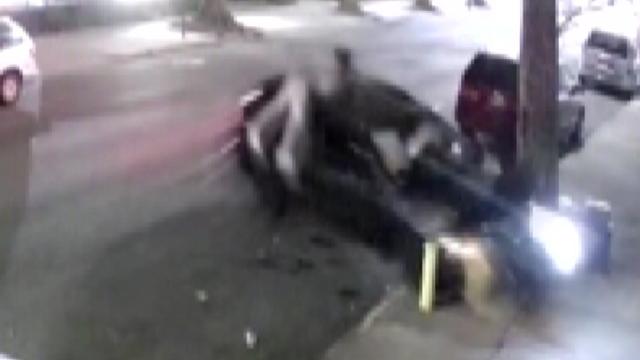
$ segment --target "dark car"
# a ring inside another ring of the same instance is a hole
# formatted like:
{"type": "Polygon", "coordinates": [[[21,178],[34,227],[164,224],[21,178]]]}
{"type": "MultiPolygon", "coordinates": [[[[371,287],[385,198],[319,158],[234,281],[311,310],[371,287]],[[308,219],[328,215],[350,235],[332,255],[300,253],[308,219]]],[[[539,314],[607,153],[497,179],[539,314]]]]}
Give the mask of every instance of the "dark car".
{"type": "MultiPolygon", "coordinates": [[[[346,133],[336,138],[337,133],[348,129],[324,129],[311,135],[314,155],[310,167],[306,167],[306,175],[299,193],[316,210],[344,225],[381,249],[403,259],[408,274],[414,282],[419,273],[423,242],[427,241],[421,229],[425,216],[418,208],[428,194],[428,201],[445,201],[457,212],[456,226],[470,232],[479,231],[480,236],[495,244],[520,292],[530,294],[544,291],[545,283],[558,274],[571,273],[582,264],[581,253],[567,260],[565,254],[558,255],[553,248],[547,249],[550,239],[529,234],[528,217],[523,218],[520,209],[524,205],[493,191],[491,185],[480,183],[469,173],[458,171],[453,154],[462,150],[446,152],[447,146],[436,146],[440,151],[426,147],[414,161],[410,178],[419,180],[408,187],[395,183],[393,192],[387,195],[375,187],[377,182],[372,172],[358,170],[365,159],[378,157],[376,146],[363,147],[346,133]]],[[[279,75],[265,80],[242,98],[243,122],[240,155],[245,169],[255,181],[261,196],[268,206],[279,210],[289,191],[269,149],[280,141],[282,129],[288,120],[283,112],[274,111],[267,121],[259,116],[278,96],[278,91],[287,80],[285,76],[279,75]],[[264,123],[255,135],[251,134],[255,121],[264,123]]],[[[389,124],[409,114],[415,114],[418,129],[447,128],[445,122],[402,90],[384,82],[367,80],[358,84],[366,87],[366,98],[379,100],[373,104],[386,104],[385,109],[395,108],[395,113],[377,118],[362,130],[372,133],[380,129],[390,130],[389,124]]],[[[460,263],[448,261],[445,270],[439,270],[439,276],[448,277],[442,282],[448,284],[443,297],[456,296],[460,263]]],[[[313,131],[332,124],[331,120],[322,117],[331,113],[317,107],[327,106],[317,99],[311,103],[317,108],[311,111],[313,131]]],[[[375,106],[371,106],[362,114],[353,113],[343,114],[355,117],[376,114],[375,106]]],[[[584,239],[574,237],[571,244],[581,252],[584,239]]],[[[588,227],[607,229],[610,221],[606,219],[588,227]]],[[[432,132],[446,144],[447,132],[432,132]]],[[[550,225],[536,223],[535,231],[545,230],[550,225]]],[[[451,138],[454,144],[462,145],[463,138],[451,138]]],[[[585,258],[584,266],[590,266],[595,260],[585,258]]],[[[562,216],[561,225],[566,226],[566,219],[562,216]]],[[[372,165],[384,167],[384,161],[372,165]]],[[[609,238],[602,235],[603,240],[605,245],[609,238]]],[[[585,221],[581,218],[575,221],[581,224],[585,221]]],[[[402,126],[395,130],[402,134],[402,126]]],[[[556,214],[547,216],[555,219],[556,214]]]]}
{"type": "MultiPolygon", "coordinates": [[[[519,79],[518,78],[519,67],[517,62],[509,58],[487,53],[477,53],[466,68],[463,74],[456,103],[455,118],[463,134],[478,144],[486,143],[492,152],[497,155],[502,167],[512,166],[515,159],[519,79]]],[[[583,129],[585,118],[585,107],[574,95],[573,89],[567,82],[567,78],[560,73],[559,96],[559,115],[558,119],[560,130],[559,137],[561,154],[581,146],[583,139],[583,129]]]]}

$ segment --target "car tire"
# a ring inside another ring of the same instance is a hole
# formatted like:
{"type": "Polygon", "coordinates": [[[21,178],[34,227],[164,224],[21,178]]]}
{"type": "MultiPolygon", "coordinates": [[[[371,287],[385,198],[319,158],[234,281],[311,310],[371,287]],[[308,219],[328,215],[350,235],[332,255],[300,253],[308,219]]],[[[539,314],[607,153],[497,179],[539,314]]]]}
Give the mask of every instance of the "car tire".
{"type": "Polygon", "coordinates": [[[623,91],[622,89],[621,95],[623,99],[623,100],[628,101],[632,100],[635,95],[635,89],[624,89],[623,91]]]}
{"type": "Polygon", "coordinates": [[[585,75],[581,74],[578,77],[578,82],[580,87],[585,88],[589,87],[590,83],[590,82],[585,75]]]}
{"type": "Polygon", "coordinates": [[[22,78],[19,72],[15,71],[9,71],[0,76],[0,105],[10,106],[16,103],[20,97],[22,90],[22,78]]]}
{"type": "Polygon", "coordinates": [[[587,205],[587,216],[586,218],[597,240],[593,251],[588,262],[588,266],[593,270],[606,274],[608,274],[610,270],[610,262],[612,242],[612,216],[611,211],[607,209],[603,209],[587,205]]]}
{"type": "Polygon", "coordinates": [[[244,128],[240,136],[240,140],[237,146],[237,157],[239,166],[241,170],[248,174],[252,174],[254,172],[254,168],[251,157],[250,150],[247,143],[246,136],[244,128]]]}
{"type": "Polygon", "coordinates": [[[584,107],[579,109],[578,116],[574,129],[570,135],[568,141],[568,148],[572,150],[581,148],[584,144],[584,133],[585,111],[584,107]]]}

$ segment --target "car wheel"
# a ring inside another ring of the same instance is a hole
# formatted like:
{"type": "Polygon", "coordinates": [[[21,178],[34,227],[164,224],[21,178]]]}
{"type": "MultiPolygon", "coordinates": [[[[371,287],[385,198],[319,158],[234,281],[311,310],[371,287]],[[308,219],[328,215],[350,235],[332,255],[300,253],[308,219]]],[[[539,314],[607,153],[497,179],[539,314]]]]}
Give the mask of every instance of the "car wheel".
{"type": "Polygon", "coordinates": [[[588,205],[587,206],[587,215],[586,219],[590,226],[595,237],[596,243],[592,253],[589,257],[588,266],[593,270],[599,271],[606,274],[609,273],[609,266],[611,254],[612,238],[612,215],[610,209],[604,209],[588,205]]]}
{"type": "Polygon", "coordinates": [[[251,157],[250,150],[247,143],[246,136],[244,128],[241,134],[239,143],[236,149],[237,153],[239,167],[248,174],[252,174],[254,170],[251,157]]]}
{"type": "Polygon", "coordinates": [[[578,77],[579,86],[582,88],[585,88],[589,86],[590,84],[586,76],[581,74],[578,77]]]}
{"type": "Polygon", "coordinates": [[[578,113],[576,123],[574,129],[571,133],[568,140],[568,144],[570,149],[578,149],[584,145],[584,131],[585,113],[585,109],[581,108],[578,113]]]}
{"type": "Polygon", "coordinates": [[[22,88],[22,79],[19,73],[15,71],[11,71],[4,74],[0,77],[0,104],[5,105],[11,105],[15,104],[18,100],[21,94],[22,88]]]}
{"type": "Polygon", "coordinates": [[[635,95],[635,89],[624,89],[621,94],[623,99],[626,101],[628,101],[632,100],[635,95]]]}

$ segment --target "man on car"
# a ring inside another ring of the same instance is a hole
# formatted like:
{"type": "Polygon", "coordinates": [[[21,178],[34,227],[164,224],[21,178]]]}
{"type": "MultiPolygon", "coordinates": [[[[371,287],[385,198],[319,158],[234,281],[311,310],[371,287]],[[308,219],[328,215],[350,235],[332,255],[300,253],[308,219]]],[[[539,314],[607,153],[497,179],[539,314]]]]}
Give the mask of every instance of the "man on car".
{"type": "Polygon", "coordinates": [[[298,194],[304,183],[315,183],[327,175],[331,167],[341,168],[336,175],[343,173],[362,179],[360,186],[369,186],[374,194],[385,193],[404,181],[413,165],[415,159],[427,148],[448,149],[447,144],[452,138],[452,132],[437,114],[416,102],[411,96],[392,86],[361,74],[353,68],[351,52],[338,47],[335,51],[335,67],[328,76],[304,75],[298,72],[272,78],[263,83],[262,97],[245,105],[245,135],[259,172],[265,174],[263,184],[271,183],[269,194],[280,194],[273,203],[281,207],[288,193],[298,194]]]}
{"type": "Polygon", "coordinates": [[[363,159],[355,155],[355,148],[368,149],[361,154],[371,155],[369,149],[371,145],[360,118],[346,115],[353,113],[355,95],[356,91],[348,51],[341,49],[335,51],[336,59],[336,67],[331,75],[322,77],[293,72],[267,80],[263,85],[264,99],[251,100],[245,106],[245,137],[250,154],[254,174],[278,212],[282,211],[286,205],[288,196],[301,193],[302,183],[315,182],[324,170],[317,169],[327,161],[338,159],[352,166],[361,167],[362,163],[355,165],[355,159],[363,159]],[[260,102],[260,108],[254,111],[254,104],[260,102]]]}

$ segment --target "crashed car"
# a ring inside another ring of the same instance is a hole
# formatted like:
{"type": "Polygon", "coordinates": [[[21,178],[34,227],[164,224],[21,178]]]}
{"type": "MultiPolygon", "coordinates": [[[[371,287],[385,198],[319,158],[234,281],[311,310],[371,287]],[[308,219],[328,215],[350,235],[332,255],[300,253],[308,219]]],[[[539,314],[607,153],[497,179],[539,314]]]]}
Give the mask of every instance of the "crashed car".
{"type": "Polygon", "coordinates": [[[631,100],[637,91],[638,85],[638,70],[637,63],[638,41],[636,32],[631,34],[615,31],[604,31],[595,28],[589,35],[583,47],[582,56],[582,66],[580,70],[579,80],[585,86],[601,84],[609,86],[619,90],[620,94],[627,100],[631,100]]]}
{"type": "MultiPolygon", "coordinates": [[[[463,73],[456,102],[455,119],[462,133],[478,145],[488,149],[497,156],[502,168],[512,167],[515,163],[518,101],[518,62],[506,57],[482,52],[475,55],[463,73]]],[[[582,146],[584,137],[585,109],[584,104],[575,96],[577,89],[568,83],[568,77],[560,73],[559,94],[559,148],[562,155],[582,146]]],[[[476,160],[482,160],[481,152],[476,160]]]]}
{"type": "Polygon", "coordinates": [[[527,289],[539,289],[554,274],[553,269],[565,274],[594,261],[583,256],[583,234],[594,234],[592,249],[609,249],[610,235],[610,218],[604,210],[601,216],[575,215],[594,213],[590,207],[578,206],[567,217],[566,212],[544,211],[494,191],[493,183],[468,172],[465,165],[470,162],[465,139],[432,110],[413,99],[409,94],[389,84],[365,77],[352,80],[328,95],[316,92],[311,85],[294,76],[278,75],[265,80],[241,99],[244,117],[239,152],[242,167],[252,176],[268,205],[281,209],[292,197],[308,199],[316,208],[331,216],[342,215],[343,223],[350,227],[368,229],[367,238],[382,239],[377,245],[389,248],[405,260],[410,276],[419,274],[424,241],[434,241],[437,236],[423,233],[408,213],[395,205],[398,198],[410,201],[420,201],[413,193],[404,191],[408,183],[430,193],[446,193],[443,199],[460,212],[472,207],[475,218],[466,228],[488,238],[500,251],[504,264],[520,286],[527,289]],[[566,255],[565,248],[573,252],[566,255]]]}
{"type": "Polygon", "coordinates": [[[422,105],[402,89],[376,79],[355,73],[353,69],[340,71],[341,83],[329,93],[324,94],[302,80],[282,74],[275,75],[264,80],[242,97],[243,128],[239,150],[242,167],[257,178],[273,180],[257,181],[272,189],[267,192],[285,193],[300,192],[298,180],[309,182],[329,171],[341,175],[345,181],[357,182],[359,188],[373,190],[378,193],[401,184],[411,177],[416,159],[427,154],[435,158],[446,158],[459,142],[459,134],[443,118],[426,106],[422,105]],[[297,115],[291,114],[297,106],[305,108],[297,115]],[[294,105],[290,100],[295,97],[301,106],[294,105]],[[290,90],[296,87],[300,88],[292,95],[290,90]],[[299,173],[294,176],[291,171],[299,173]]]}

